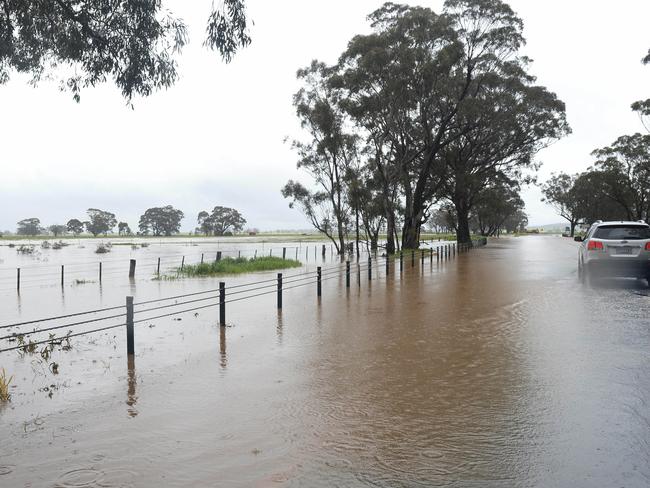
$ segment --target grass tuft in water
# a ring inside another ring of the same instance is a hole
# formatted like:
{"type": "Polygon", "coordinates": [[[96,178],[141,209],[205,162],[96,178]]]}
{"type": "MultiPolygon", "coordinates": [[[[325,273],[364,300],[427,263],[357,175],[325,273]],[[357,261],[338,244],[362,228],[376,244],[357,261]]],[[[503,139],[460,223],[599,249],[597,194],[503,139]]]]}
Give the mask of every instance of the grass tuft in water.
{"type": "Polygon", "coordinates": [[[247,258],[233,258],[227,257],[219,261],[194,265],[186,265],[182,270],[178,267],[177,271],[179,275],[192,277],[211,276],[226,274],[236,274],[301,267],[302,263],[296,260],[284,259],[279,257],[265,256],[267,257],[247,258]]]}
{"type": "Polygon", "coordinates": [[[7,378],[4,368],[0,369],[0,402],[7,402],[11,400],[11,395],[9,392],[9,386],[14,376],[7,378]]]}

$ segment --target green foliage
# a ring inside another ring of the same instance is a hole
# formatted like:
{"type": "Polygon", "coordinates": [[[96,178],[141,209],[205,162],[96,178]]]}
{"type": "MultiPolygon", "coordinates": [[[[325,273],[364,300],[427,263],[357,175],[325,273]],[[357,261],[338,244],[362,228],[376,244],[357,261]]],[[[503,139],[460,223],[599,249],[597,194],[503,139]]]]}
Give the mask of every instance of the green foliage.
{"type": "Polygon", "coordinates": [[[189,276],[211,276],[225,274],[237,274],[254,272],[259,271],[268,271],[289,268],[299,267],[302,265],[299,261],[287,259],[283,259],[279,257],[265,256],[266,257],[249,258],[233,258],[227,257],[215,262],[184,266],[182,270],[178,267],[177,271],[180,275],[189,276]]]}
{"type": "Polygon", "coordinates": [[[92,208],[86,210],[90,220],[85,223],[86,230],[94,236],[102,234],[107,235],[108,231],[110,233],[117,223],[117,221],[114,214],[106,211],[92,208]]]}
{"type": "Polygon", "coordinates": [[[202,210],[198,215],[197,221],[199,225],[196,231],[209,235],[222,236],[229,232],[231,233],[240,232],[246,223],[246,219],[244,219],[240,212],[233,208],[218,206],[215,206],[211,213],[202,210]]]}
{"type": "MultiPolygon", "coordinates": [[[[162,1],[64,0],[40,1],[4,0],[0,20],[0,84],[8,81],[10,70],[31,74],[34,84],[58,69],[68,68],[61,81],[61,89],[71,91],[75,101],[79,101],[82,88],[100,83],[111,77],[129,103],[135,95],[148,96],[155,90],[172,86],[178,77],[176,57],[188,41],[187,26],[166,8],[162,1]]],[[[213,5],[208,21],[205,45],[220,52],[225,61],[229,62],[236,51],[250,43],[244,0],[223,0],[213,5]]]]}
{"type": "Polygon", "coordinates": [[[179,232],[180,228],[180,223],[184,216],[183,212],[174,208],[170,205],[163,207],[156,207],[148,209],[141,217],[139,223],[139,229],[142,234],[147,235],[151,232],[155,236],[162,236],[160,235],[170,236],[179,232]]]}
{"type": "Polygon", "coordinates": [[[84,229],[84,223],[77,219],[72,219],[68,221],[66,225],[68,232],[70,232],[77,236],[82,233],[83,233],[84,229]]]}
{"type": "Polygon", "coordinates": [[[38,235],[42,233],[44,229],[40,226],[40,219],[36,218],[28,218],[22,220],[17,223],[17,234],[24,236],[34,236],[38,235]]]}
{"type": "Polygon", "coordinates": [[[11,398],[11,394],[9,392],[9,385],[11,384],[13,377],[7,377],[7,376],[5,371],[3,367],[0,371],[0,402],[9,402],[11,398]]]}

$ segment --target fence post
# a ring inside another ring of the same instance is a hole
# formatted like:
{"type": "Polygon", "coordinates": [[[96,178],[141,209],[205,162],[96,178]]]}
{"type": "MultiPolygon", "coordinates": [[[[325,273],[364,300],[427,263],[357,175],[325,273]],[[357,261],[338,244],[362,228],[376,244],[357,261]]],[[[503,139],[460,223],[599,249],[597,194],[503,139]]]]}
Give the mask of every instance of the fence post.
{"type": "Polygon", "coordinates": [[[278,309],[282,309],[282,277],[282,273],[278,273],[277,276],[277,307],[278,309]]]}
{"type": "Polygon", "coordinates": [[[17,290],[20,291],[20,287],[21,269],[19,268],[17,268],[17,290]]]}
{"type": "Polygon", "coordinates": [[[403,270],[403,252],[404,251],[400,250],[400,254],[399,258],[400,262],[400,274],[403,270]]]}
{"type": "Polygon", "coordinates": [[[430,265],[433,266],[433,247],[431,247],[430,250],[430,265]]]}
{"type": "Polygon", "coordinates": [[[298,247],[296,247],[295,250],[295,259],[297,262],[298,258],[298,247]]]}
{"type": "Polygon", "coordinates": [[[161,259],[162,258],[158,257],[157,266],[157,275],[160,275],[160,267],[161,259]]]}
{"type": "Polygon", "coordinates": [[[421,264],[422,268],[424,268],[425,260],[425,253],[423,248],[420,252],[421,252],[421,264]]]}
{"type": "Polygon", "coordinates": [[[241,250],[239,250],[238,253],[238,258],[241,258],[241,250]]]}
{"type": "Polygon", "coordinates": [[[180,267],[181,271],[183,271],[184,266],[185,256],[182,256],[181,269],[180,267]]]}
{"type": "Polygon", "coordinates": [[[201,264],[205,263],[204,262],[204,255],[202,252],[201,257],[201,264]]]}
{"type": "Polygon", "coordinates": [[[390,273],[390,269],[389,265],[390,261],[390,256],[388,253],[386,256],[385,269],[386,275],[387,277],[390,273]]]}
{"type": "Polygon", "coordinates": [[[411,266],[414,267],[415,263],[415,252],[413,249],[411,252],[411,266]]]}
{"type": "Polygon", "coordinates": [[[350,288],[350,260],[346,261],[346,288],[350,288]]]}
{"type": "Polygon", "coordinates": [[[317,296],[320,297],[321,297],[322,293],[322,284],[321,286],[322,270],[320,266],[318,267],[317,268],[317,296]]]}
{"type": "Polygon", "coordinates": [[[324,243],[322,246],[322,257],[325,257],[326,255],[326,246],[324,243]]]}
{"type": "Polygon", "coordinates": [[[456,243],[453,243],[452,246],[453,255],[455,258],[456,254],[456,243]]]}
{"type": "Polygon", "coordinates": [[[99,262],[99,282],[101,285],[102,279],[102,262],[99,262]]]}
{"type": "Polygon", "coordinates": [[[226,318],[225,301],[226,293],[225,286],[225,282],[219,282],[219,324],[222,328],[226,326],[226,318]]]}
{"type": "Polygon", "coordinates": [[[220,261],[222,257],[222,253],[221,251],[217,251],[216,256],[216,262],[219,262],[220,261]]]}
{"type": "Polygon", "coordinates": [[[65,286],[64,285],[64,265],[61,265],[61,287],[65,286]]]}
{"type": "Polygon", "coordinates": [[[372,258],[370,257],[368,257],[368,279],[369,281],[372,280],[372,258]]]}
{"type": "Polygon", "coordinates": [[[127,355],[134,355],[135,351],[134,344],[134,313],[133,296],[126,296],[126,324],[127,346],[127,355]]]}
{"type": "Polygon", "coordinates": [[[286,259],[286,247],[283,247],[282,258],[283,260],[286,259]]]}

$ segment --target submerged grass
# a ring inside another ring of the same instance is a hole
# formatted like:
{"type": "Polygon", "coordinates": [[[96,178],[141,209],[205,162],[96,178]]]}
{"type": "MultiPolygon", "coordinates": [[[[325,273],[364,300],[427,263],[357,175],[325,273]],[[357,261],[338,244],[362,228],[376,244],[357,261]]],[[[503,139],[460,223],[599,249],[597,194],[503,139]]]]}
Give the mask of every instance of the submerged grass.
{"type": "Polygon", "coordinates": [[[302,263],[298,261],[289,259],[283,259],[279,257],[265,256],[267,257],[247,258],[232,258],[228,257],[215,262],[184,266],[182,270],[178,267],[177,271],[179,275],[192,277],[195,276],[212,276],[224,274],[236,274],[292,268],[300,267],[302,263]]]}
{"type": "Polygon", "coordinates": [[[11,397],[9,390],[9,386],[13,378],[13,377],[7,378],[4,368],[0,370],[0,402],[6,402],[10,401],[11,397]]]}

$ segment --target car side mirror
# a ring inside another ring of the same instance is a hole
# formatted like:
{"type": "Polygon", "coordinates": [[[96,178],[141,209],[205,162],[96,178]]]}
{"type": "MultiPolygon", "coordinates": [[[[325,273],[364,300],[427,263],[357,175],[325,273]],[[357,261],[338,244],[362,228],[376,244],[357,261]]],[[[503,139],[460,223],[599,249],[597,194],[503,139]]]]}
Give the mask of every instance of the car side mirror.
{"type": "Polygon", "coordinates": [[[578,242],[582,242],[584,240],[582,236],[575,236],[574,239],[574,241],[578,242]]]}

